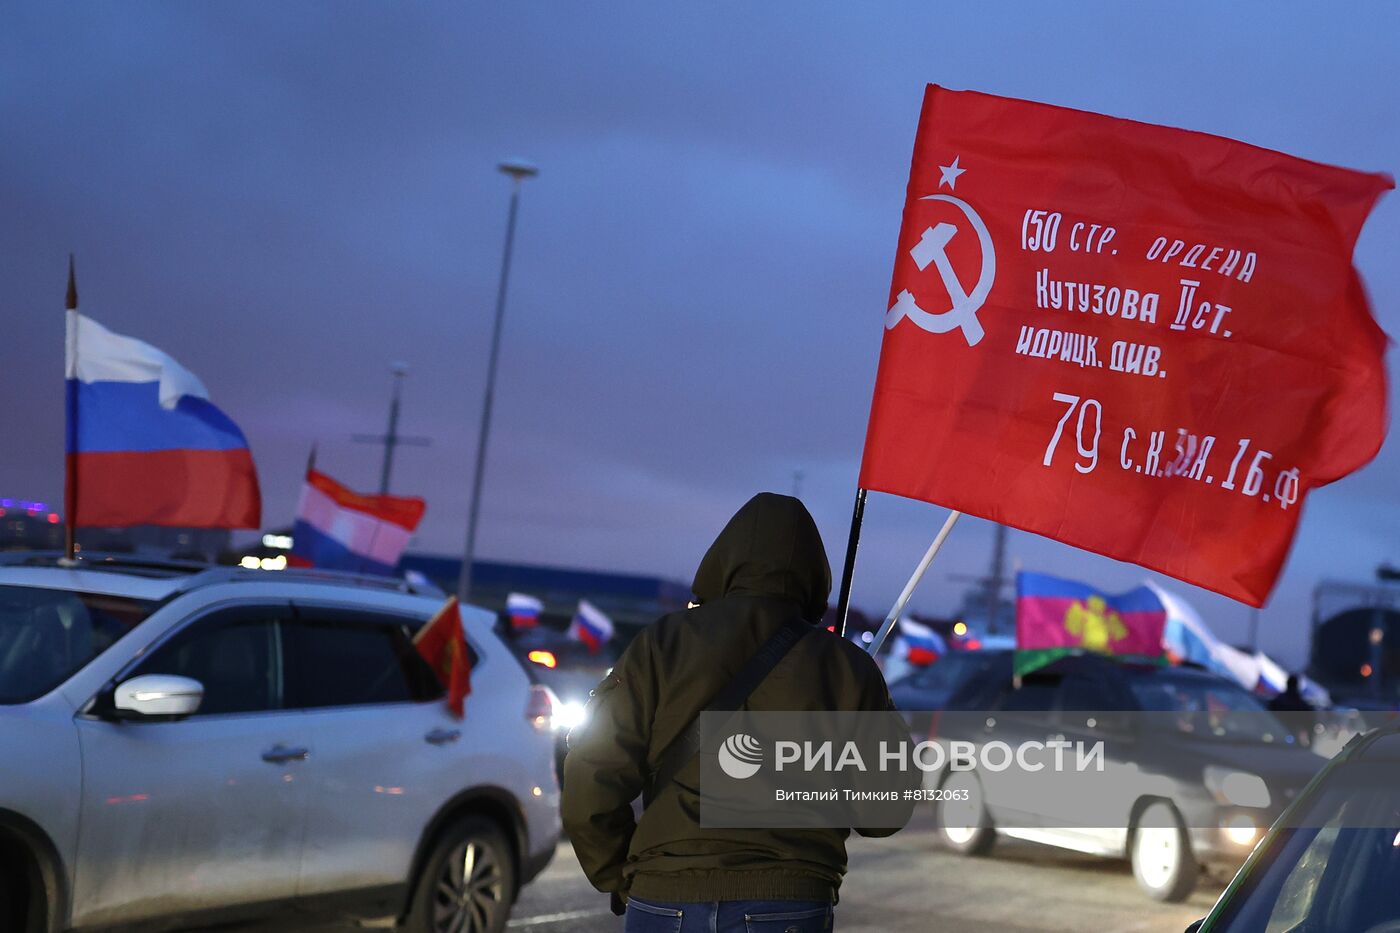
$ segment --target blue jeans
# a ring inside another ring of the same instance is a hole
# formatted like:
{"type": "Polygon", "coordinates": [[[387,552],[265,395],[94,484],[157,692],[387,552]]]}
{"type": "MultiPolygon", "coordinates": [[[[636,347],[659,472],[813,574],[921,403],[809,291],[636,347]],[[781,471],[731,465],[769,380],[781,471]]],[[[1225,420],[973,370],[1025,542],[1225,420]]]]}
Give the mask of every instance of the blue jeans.
{"type": "Polygon", "coordinates": [[[646,901],[633,897],[628,902],[625,923],[625,933],[830,933],[833,923],[833,906],[827,902],[769,900],[757,901],[685,902],[679,903],[646,901]]]}

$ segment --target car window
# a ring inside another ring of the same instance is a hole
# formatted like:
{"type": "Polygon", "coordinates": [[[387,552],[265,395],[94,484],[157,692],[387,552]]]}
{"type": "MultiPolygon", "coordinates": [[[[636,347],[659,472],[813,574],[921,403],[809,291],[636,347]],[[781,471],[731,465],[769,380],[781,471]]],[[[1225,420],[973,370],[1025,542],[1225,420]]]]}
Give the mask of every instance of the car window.
{"type": "Polygon", "coordinates": [[[1291,733],[1258,699],[1237,685],[1221,678],[1167,671],[1148,676],[1134,677],[1128,682],[1134,698],[1144,711],[1172,713],[1176,730],[1194,737],[1246,742],[1285,743],[1293,741],[1291,733]]]}
{"type": "Polygon", "coordinates": [[[984,652],[965,651],[947,653],[928,667],[909,676],[909,682],[922,689],[930,690],[951,691],[970,678],[985,672],[993,666],[993,659],[984,652]]]}
{"type": "Polygon", "coordinates": [[[283,707],[283,657],[281,643],[281,628],[290,612],[286,606],[243,607],[215,612],[196,620],[159,647],[129,675],[162,674],[190,677],[204,685],[204,695],[196,715],[200,716],[275,710],[283,707]]]}
{"type": "Polygon", "coordinates": [[[23,586],[0,586],[0,704],[25,703],[51,691],[121,638],[154,610],[154,602],[99,594],[23,586]]]}
{"type": "MultiPolygon", "coordinates": [[[[962,677],[949,695],[945,708],[952,710],[983,710],[996,708],[1012,680],[1012,653],[997,651],[966,652],[968,657],[976,657],[979,665],[968,676],[962,677]]],[[[934,667],[944,662],[940,660],[934,667]]]]}
{"type": "Polygon", "coordinates": [[[411,622],[397,617],[365,613],[301,609],[292,628],[295,660],[292,688],[289,692],[294,705],[302,709],[420,701],[442,697],[443,687],[412,643],[411,622]]]}
{"type": "Polygon", "coordinates": [[[1367,775],[1354,784],[1345,777],[1355,766],[1348,766],[1331,779],[1301,827],[1285,830],[1273,840],[1259,869],[1250,874],[1225,909],[1217,929],[1230,933],[1286,933],[1316,930],[1391,930],[1400,924],[1400,841],[1400,787],[1389,772],[1367,775]]]}
{"type": "Polygon", "coordinates": [[[1112,684],[1079,675],[1069,675],[1064,678],[1061,685],[1059,702],[1060,708],[1065,711],[1102,711],[1119,710],[1125,705],[1112,684]]]}
{"type": "Polygon", "coordinates": [[[1320,829],[1309,843],[1284,881],[1279,898],[1269,916],[1266,928],[1267,933],[1284,933],[1304,923],[1312,907],[1330,855],[1341,830],[1339,813],[1332,823],[1320,829]]]}
{"type": "Polygon", "coordinates": [[[1004,693],[998,708],[1003,712],[1041,712],[1054,710],[1060,678],[1027,678],[1019,688],[1014,688],[1004,693]]]}

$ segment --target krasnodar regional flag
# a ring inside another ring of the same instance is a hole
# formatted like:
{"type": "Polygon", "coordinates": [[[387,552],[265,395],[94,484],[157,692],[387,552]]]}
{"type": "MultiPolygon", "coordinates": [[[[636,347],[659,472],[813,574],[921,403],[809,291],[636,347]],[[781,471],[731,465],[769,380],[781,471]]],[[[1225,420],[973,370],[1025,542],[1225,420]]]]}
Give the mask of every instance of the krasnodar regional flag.
{"type": "Polygon", "coordinates": [[[1392,179],[1319,164],[1220,137],[971,92],[928,88],[917,133],[861,472],[861,487],[939,504],[1147,567],[1257,606],[1269,595],[1288,551],[1306,493],[1358,469],[1378,452],[1386,431],[1385,336],[1371,315],[1351,254],[1363,222],[1392,179]]]}
{"type": "Polygon", "coordinates": [[[290,566],[311,567],[387,575],[392,575],[409,540],[425,513],[425,500],[415,497],[358,494],[309,465],[293,531],[293,548],[288,560],[290,566]]]}
{"type": "Polygon", "coordinates": [[[1015,672],[1022,674],[1069,654],[1088,651],[1111,655],[1164,660],[1163,634],[1167,616],[1166,609],[1152,589],[1142,586],[1123,594],[1106,595],[1086,584],[1036,573],[1020,572],[1017,577],[1015,672]]]}
{"type": "Polygon", "coordinates": [[[581,598],[570,627],[570,637],[585,644],[591,653],[597,653],[614,635],[614,626],[610,618],[588,601],[581,598]]]}
{"type": "Polygon", "coordinates": [[[66,519],[73,527],[151,525],[190,527],[257,528],[260,523],[261,501],[255,466],[245,437],[236,424],[210,402],[207,389],[197,377],[167,354],[139,340],[117,334],[78,311],[76,289],[70,268],[67,316],[66,387],[66,446],[69,498],[66,519]]]}
{"type": "Polygon", "coordinates": [[[506,609],[513,629],[534,628],[538,623],[539,618],[543,610],[543,604],[541,600],[530,595],[512,592],[507,595],[506,609]]]}

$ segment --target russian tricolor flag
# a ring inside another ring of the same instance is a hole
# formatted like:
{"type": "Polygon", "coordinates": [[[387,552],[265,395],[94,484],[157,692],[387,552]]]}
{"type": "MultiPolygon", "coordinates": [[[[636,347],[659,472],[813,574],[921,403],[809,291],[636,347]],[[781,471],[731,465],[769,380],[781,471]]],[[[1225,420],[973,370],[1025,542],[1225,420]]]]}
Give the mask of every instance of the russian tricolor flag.
{"type": "Polygon", "coordinates": [[[309,466],[298,507],[293,532],[293,547],[288,559],[289,565],[385,575],[392,575],[409,540],[425,513],[425,502],[422,498],[359,494],[309,466]]]}
{"type": "Polygon", "coordinates": [[[570,628],[570,637],[585,644],[591,653],[597,653],[614,635],[614,626],[610,618],[586,600],[581,599],[579,603],[570,628]]]}
{"type": "Polygon", "coordinates": [[[513,629],[518,630],[536,627],[544,606],[540,599],[526,594],[512,592],[507,595],[506,609],[513,629]]]}
{"type": "Polygon", "coordinates": [[[257,528],[260,523],[260,495],[255,467],[245,437],[235,423],[209,401],[208,392],[200,380],[171,357],[147,343],[115,333],[77,311],[77,293],[70,266],[67,319],[66,384],[66,518],[71,527],[151,525],[190,527],[257,528]]]}
{"type": "Polygon", "coordinates": [[[909,619],[899,619],[899,636],[903,640],[906,650],[906,658],[912,666],[926,666],[935,662],[939,657],[947,652],[947,645],[941,636],[932,628],[909,619]]]}

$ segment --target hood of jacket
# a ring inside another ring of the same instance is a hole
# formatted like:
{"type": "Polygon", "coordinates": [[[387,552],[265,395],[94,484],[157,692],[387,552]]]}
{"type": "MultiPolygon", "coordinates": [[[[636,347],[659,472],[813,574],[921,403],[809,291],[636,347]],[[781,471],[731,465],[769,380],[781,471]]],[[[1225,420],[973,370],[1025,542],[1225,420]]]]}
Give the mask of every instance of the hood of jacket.
{"type": "Polygon", "coordinates": [[[827,556],[816,524],[801,501],[793,497],[771,493],[760,493],[747,502],[729,521],[702,559],[691,590],[701,604],[727,596],[751,596],[781,598],[799,603],[805,620],[817,624],[826,610],[831,588],[831,574],[827,556]]]}

